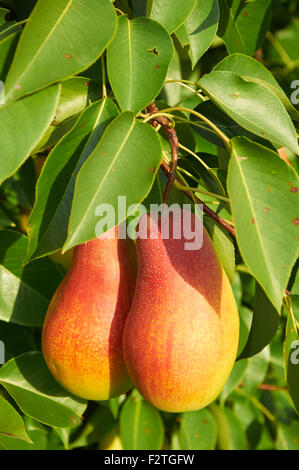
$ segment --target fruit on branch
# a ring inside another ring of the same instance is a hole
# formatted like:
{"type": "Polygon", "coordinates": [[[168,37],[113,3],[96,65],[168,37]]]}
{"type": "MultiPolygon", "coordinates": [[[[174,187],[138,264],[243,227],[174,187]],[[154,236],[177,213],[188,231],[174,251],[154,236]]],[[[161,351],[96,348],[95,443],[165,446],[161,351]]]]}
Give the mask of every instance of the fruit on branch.
{"type": "Polygon", "coordinates": [[[139,223],[139,232],[147,233],[146,237],[137,239],[138,273],[133,303],[126,321],[123,339],[123,351],[128,370],[135,386],[144,397],[157,408],[169,412],[180,412],[196,410],[205,407],[216,398],[221,391],[232,369],[236,357],[239,338],[239,317],[232,289],[227,277],[218,260],[210,239],[199,218],[187,211],[179,210],[169,216],[169,239],[163,239],[163,224],[167,222],[168,217],[165,213],[155,219],[152,214],[143,216],[139,223]],[[203,233],[202,247],[198,249],[186,249],[190,238],[185,229],[189,216],[193,233],[203,233]],[[150,226],[158,231],[156,239],[150,239],[150,226]],[[176,239],[178,226],[182,232],[182,239],[176,239]]]}
{"type": "Polygon", "coordinates": [[[42,333],[42,347],[45,360],[52,374],[61,385],[76,396],[93,400],[106,400],[128,391],[132,385],[124,363],[122,349],[122,335],[125,322],[133,297],[137,270],[135,246],[131,240],[118,240],[113,234],[113,228],[101,237],[75,247],[71,267],[56,291],[47,311],[42,333]]]}

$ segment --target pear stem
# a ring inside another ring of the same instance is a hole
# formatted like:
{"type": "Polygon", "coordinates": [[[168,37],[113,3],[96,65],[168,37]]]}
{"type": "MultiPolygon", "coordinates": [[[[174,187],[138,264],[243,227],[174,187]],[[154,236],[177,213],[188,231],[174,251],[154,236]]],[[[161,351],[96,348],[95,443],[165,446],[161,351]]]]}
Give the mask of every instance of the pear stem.
{"type": "Polygon", "coordinates": [[[172,161],[171,168],[169,173],[168,180],[163,197],[163,202],[167,204],[168,202],[169,194],[172,187],[176,178],[176,173],[178,162],[178,148],[179,144],[177,134],[173,126],[170,122],[166,116],[156,115],[159,111],[159,110],[154,102],[153,102],[148,105],[148,109],[149,113],[155,115],[153,120],[160,124],[165,129],[170,145],[171,149],[172,161]]]}
{"type": "MultiPolygon", "coordinates": [[[[187,190],[182,190],[183,193],[193,202],[193,198],[195,199],[197,203],[202,205],[203,207],[203,212],[210,217],[227,231],[230,235],[234,237],[236,236],[234,228],[226,221],[223,219],[216,213],[211,209],[193,193],[191,193],[187,190]]],[[[168,178],[170,178],[170,173],[171,171],[169,165],[164,161],[162,161],[161,168],[167,177],[168,178]]],[[[183,186],[183,184],[180,178],[176,177],[176,181],[183,186]]]]}
{"type": "MultiPolygon", "coordinates": [[[[172,163],[171,167],[163,160],[161,164],[161,168],[165,174],[168,180],[164,194],[163,201],[167,203],[170,190],[175,181],[182,186],[187,188],[181,190],[192,202],[196,201],[197,203],[202,205],[204,213],[209,216],[214,220],[234,237],[236,236],[234,228],[227,222],[205,204],[196,196],[192,192],[188,191],[188,187],[184,183],[176,174],[178,163],[178,152],[179,144],[176,132],[169,121],[166,116],[156,115],[152,121],[152,124],[155,129],[159,123],[164,128],[167,134],[171,148],[172,158],[172,163]]],[[[154,102],[149,104],[147,108],[150,114],[155,114],[159,113],[159,110],[154,102]]]]}

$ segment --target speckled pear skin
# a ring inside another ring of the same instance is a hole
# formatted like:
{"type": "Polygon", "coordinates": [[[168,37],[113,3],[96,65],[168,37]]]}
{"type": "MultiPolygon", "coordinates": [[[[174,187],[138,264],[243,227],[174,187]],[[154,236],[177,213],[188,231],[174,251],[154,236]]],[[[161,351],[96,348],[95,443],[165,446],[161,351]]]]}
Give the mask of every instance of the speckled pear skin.
{"type": "MultiPolygon", "coordinates": [[[[208,405],[219,395],[232,369],[236,357],[239,338],[239,318],[236,304],[229,280],[219,262],[206,230],[203,227],[203,244],[201,249],[185,251],[184,239],[174,239],[171,229],[169,240],[161,238],[161,217],[158,222],[158,240],[138,239],[136,244],[138,259],[138,273],[133,303],[126,321],[123,339],[123,351],[128,370],[134,384],[145,399],[159,409],[168,412],[182,412],[198,410],[208,405]]],[[[140,221],[139,226],[151,220],[150,215],[145,215],[140,221]]],[[[194,214],[191,218],[194,224],[194,214]]]]}
{"type": "Polygon", "coordinates": [[[51,373],[59,383],[71,393],[81,398],[93,400],[106,400],[126,392],[132,387],[123,358],[122,347],[122,335],[126,317],[130,308],[135,286],[137,265],[135,245],[131,240],[120,240],[114,239],[95,239],[87,243],[75,247],[71,267],[59,286],[48,308],[42,332],[42,348],[45,360],[51,373]]]}

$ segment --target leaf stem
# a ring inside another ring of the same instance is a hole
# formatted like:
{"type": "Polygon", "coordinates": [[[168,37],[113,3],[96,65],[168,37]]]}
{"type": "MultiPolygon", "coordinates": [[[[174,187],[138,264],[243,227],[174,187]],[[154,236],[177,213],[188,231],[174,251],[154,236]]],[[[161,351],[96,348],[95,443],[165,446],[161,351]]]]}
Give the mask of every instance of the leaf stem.
{"type": "Polygon", "coordinates": [[[178,169],[180,173],[184,173],[186,175],[198,184],[200,183],[200,179],[198,178],[197,178],[189,172],[183,168],[178,166],[178,169]]]}
{"type": "Polygon", "coordinates": [[[180,117],[175,115],[175,120],[180,122],[184,123],[184,122],[189,124],[190,125],[198,127],[204,130],[212,133],[217,135],[217,134],[213,129],[209,128],[208,128],[202,124],[198,122],[191,121],[185,118],[180,117]]]}
{"type": "Polygon", "coordinates": [[[249,398],[243,390],[239,388],[236,388],[236,392],[237,392],[241,395],[247,397],[263,414],[271,421],[275,421],[276,418],[275,417],[255,396],[250,396],[249,398]]]}
{"type": "Polygon", "coordinates": [[[214,197],[220,200],[227,202],[229,202],[229,199],[226,197],[219,195],[218,194],[196,188],[190,187],[187,185],[182,185],[176,181],[175,180],[174,185],[176,188],[184,191],[184,190],[197,193],[201,193],[209,196],[214,197]]]}
{"type": "Polygon", "coordinates": [[[114,7],[116,11],[117,12],[121,15],[125,15],[125,13],[120,9],[116,7],[114,7]]]}
{"type": "Polygon", "coordinates": [[[194,86],[198,87],[198,83],[187,80],[179,79],[167,79],[166,81],[165,79],[164,85],[172,83],[177,83],[189,90],[191,91],[198,96],[204,101],[206,101],[210,99],[201,94],[201,89],[197,90],[195,90],[186,84],[190,84],[194,86]]]}
{"type": "Polygon", "coordinates": [[[159,112],[156,112],[151,115],[151,114],[146,116],[143,120],[144,123],[148,122],[154,120],[152,119],[159,121],[157,118],[163,117],[167,118],[170,122],[168,124],[168,128],[171,127],[175,127],[175,119],[174,121],[175,116],[169,113],[165,113],[161,112],[157,111],[159,112]]]}
{"type": "MultiPolygon", "coordinates": [[[[230,235],[234,237],[236,236],[234,228],[230,224],[211,209],[207,205],[191,192],[187,190],[181,190],[191,201],[202,205],[204,213],[210,217],[227,231],[230,235]]],[[[170,176],[170,168],[166,161],[162,161],[161,168],[167,177],[168,179],[170,176]]],[[[182,179],[181,175],[175,179],[180,183],[182,183],[182,179]]]]}
{"type": "Polygon", "coordinates": [[[274,415],[256,398],[257,397],[251,396],[250,399],[255,406],[271,421],[275,421],[276,419],[274,415]]]}
{"type": "Polygon", "coordinates": [[[266,37],[271,44],[279,55],[282,60],[285,64],[289,70],[291,70],[295,67],[293,62],[277,38],[269,31],[268,31],[266,35],[266,37]]]}
{"type": "Polygon", "coordinates": [[[107,97],[106,79],[105,62],[104,55],[102,55],[101,61],[102,79],[102,92],[103,98],[107,97]]]}
{"type": "Polygon", "coordinates": [[[183,107],[175,107],[171,108],[167,108],[161,111],[162,113],[166,113],[170,111],[178,111],[187,112],[194,115],[207,124],[215,131],[229,149],[231,148],[230,141],[230,140],[216,125],[203,115],[200,113],[191,109],[183,107]]]}
{"type": "Polygon", "coordinates": [[[179,148],[180,148],[188,153],[194,157],[209,171],[210,171],[210,169],[208,165],[195,153],[193,151],[186,147],[181,144],[179,144],[179,148]]]}

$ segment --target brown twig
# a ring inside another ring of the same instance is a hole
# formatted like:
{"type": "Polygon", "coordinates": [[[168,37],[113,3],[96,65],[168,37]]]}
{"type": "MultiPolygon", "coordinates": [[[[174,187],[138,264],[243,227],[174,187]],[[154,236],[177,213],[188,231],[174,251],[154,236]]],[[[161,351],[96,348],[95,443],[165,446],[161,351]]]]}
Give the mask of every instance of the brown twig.
{"type": "MultiPolygon", "coordinates": [[[[163,198],[163,202],[166,203],[168,202],[169,194],[172,186],[176,178],[176,173],[178,162],[178,138],[175,129],[170,125],[170,121],[164,116],[158,116],[152,121],[160,124],[165,130],[171,147],[172,163],[170,171],[168,178],[168,182],[166,186],[163,198]]],[[[152,114],[159,112],[159,110],[153,101],[148,107],[148,111],[152,114]]]]}
{"type": "MultiPolygon", "coordinates": [[[[167,203],[170,190],[175,180],[182,185],[185,185],[176,174],[178,159],[178,138],[175,129],[170,125],[170,121],[164,116],[156,116],[151,122],[154,128],[159,123],[166,131],[171,148],[172,158],[172,164],[171,169],[165,161],[162,161],[161,168],[167,177],[168,181],[163,197],[163,201],[167,203]]],[[[193,202],[194,198],[196,199],[197,203],[202,205],[204,213],[214,220],[234,237],[236,236],[234,228],[206,205],[198,197],[193,195],[188,191],[181,191],[193,202]]],[[[150,114],[156,114],[159,110],[153,101],[147,108],[150,114]]]]}
{"type": "MultiPolygon", "coordinates": [[[[193,197],[196,199],[197,203],[202,205],[203,207],[203,212],[214,220],[234,237],[236,236],[234,228],[227,222],[224,220],[217,214],[212,210],[202,201],[196,196],[192,196],[190,192],[186,190],[187,191],[181,191],[192,201],[193,201],[193,197]]],[[[171,172],[170,168],[166,162],[162,160],[161,168],[166,176],[170,179],[170,172],[171,172]]],[[[184,185],[184,184],[178,176],[176,176],[176,180],[182,185],[184,185]]]]}
{"type": "Polygon", "coordinates": [[[270,384],[265,384],[263,383],[258,386],[258,387],[260,390],[277,391],[288,391],[288,389],[287,387],[283,387],[277,386],[270,384]]]}
{"type": "Polygon", "coordinates": [[[255,53],[254,55],[255,59],[261,63],[263,63],[263,49],[261,48],[259,48],[255,53]]]}

